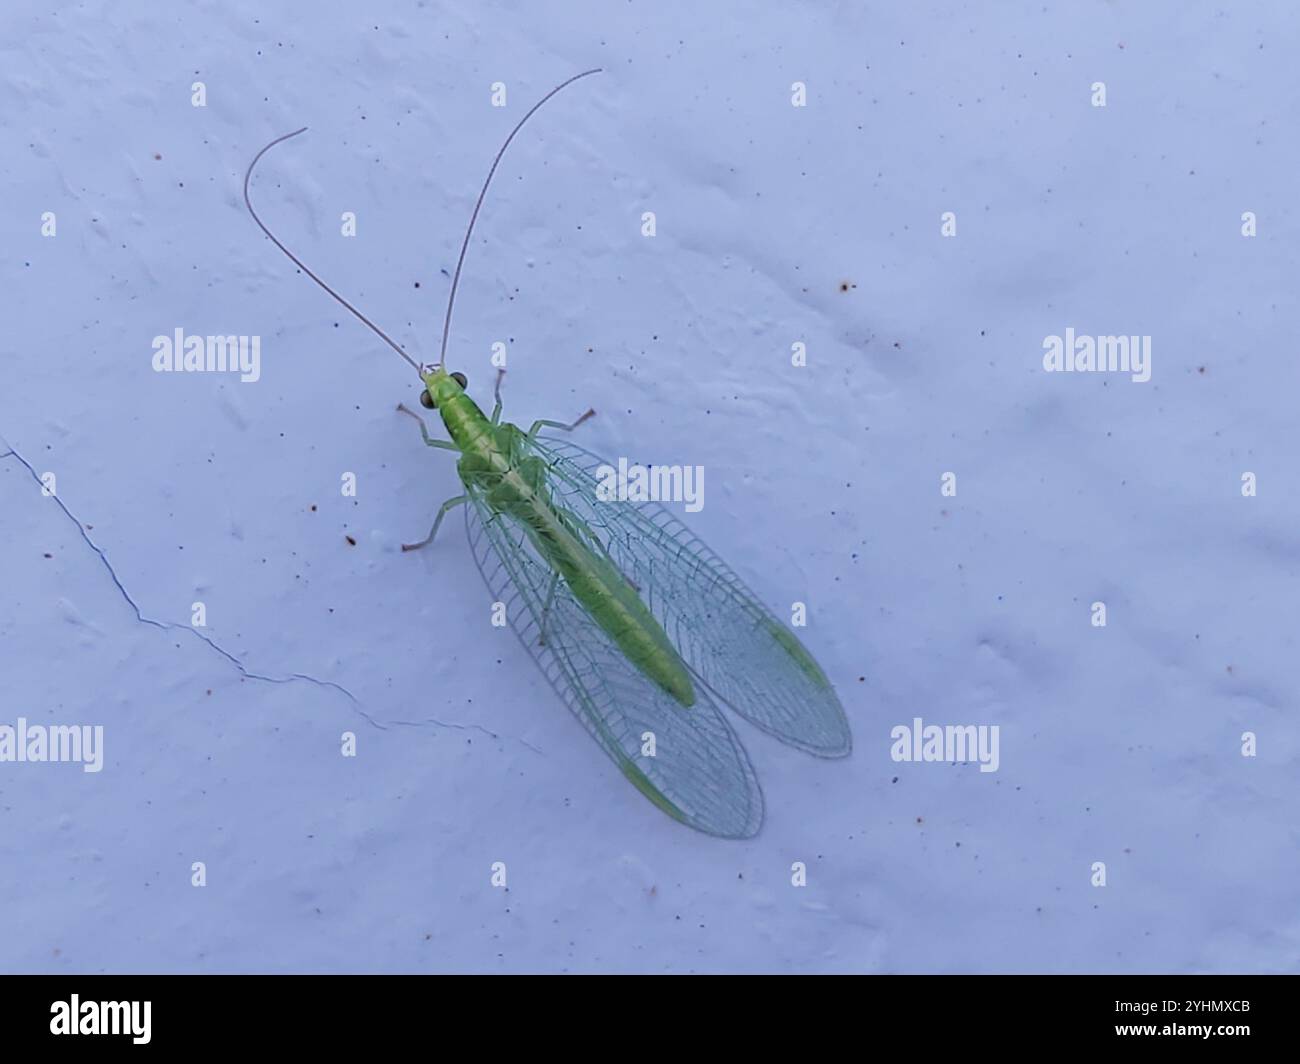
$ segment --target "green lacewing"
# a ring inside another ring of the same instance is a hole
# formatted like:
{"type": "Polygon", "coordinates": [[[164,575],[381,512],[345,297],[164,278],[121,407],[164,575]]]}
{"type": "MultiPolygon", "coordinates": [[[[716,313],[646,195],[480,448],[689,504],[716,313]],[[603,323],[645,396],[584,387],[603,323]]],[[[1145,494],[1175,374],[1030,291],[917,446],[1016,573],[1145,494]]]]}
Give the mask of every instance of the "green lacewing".
{"type": "Polygon", "coordinates": [[[721,710],[722,705],[786,744],[822,757],[846,757],[852,745],[849,723],[830,681],[796,636],[766,608],[727,564],[660,503],[611,499],[600,490],[602,459],[543,428],[569,433],[594,413],[590,410],[572,424],[540,419],[526,431],[501,419],[502,370],[498,370],[491,416],[467,396],[465,375],[445,371],[446,351],[455,297],[471,235],[493,176],[509,144],[536,110],[565,87],[600,70],[587,70],[560,84],[534,105],[514,127],[495,156],[470,218],[451,283],[438,362],[425,368],[297,258],[264,224],[248,198],[252,172],[266,151],[305,130],[297,130],[269,142],[251,161],[244,178],[244,202],[261,231],[306,274],[400,355],[422,378],[421,405],[438,413],[449,439],[434,439],[420,415],[399,404],[399,410],[417,420],[426,445],[458,453],[457,470],[464,492],[441,504],[427,538],[402,549],[416,550],[432,542],[446,514],[463,507],[471,551],[494,600],[505,604],[508,622],[558,695],[628,779],[662,811],[697,830],[721,837],[746,838],[759,832],[765,811],[762,789],[743,745],[721,710]]]}

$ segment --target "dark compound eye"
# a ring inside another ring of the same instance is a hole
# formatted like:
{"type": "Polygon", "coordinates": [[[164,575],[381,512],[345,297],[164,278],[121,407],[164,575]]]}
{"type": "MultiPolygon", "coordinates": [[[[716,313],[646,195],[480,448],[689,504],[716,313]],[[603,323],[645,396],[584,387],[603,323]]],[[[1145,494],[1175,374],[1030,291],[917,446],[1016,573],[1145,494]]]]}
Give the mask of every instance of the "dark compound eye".
{"type": "Polygon", "coordinates": [[[420,404],[427,409],[435,409],[435,404],[433,399],[427,389],[420,393],[420,404]]]}
{"type": "Polygon", "coordinates": [[[463,390],[467,387],[467,377],[462,373],[458,372],[454,372],[450,374],[451,378],[456,381],[463,390]]]}

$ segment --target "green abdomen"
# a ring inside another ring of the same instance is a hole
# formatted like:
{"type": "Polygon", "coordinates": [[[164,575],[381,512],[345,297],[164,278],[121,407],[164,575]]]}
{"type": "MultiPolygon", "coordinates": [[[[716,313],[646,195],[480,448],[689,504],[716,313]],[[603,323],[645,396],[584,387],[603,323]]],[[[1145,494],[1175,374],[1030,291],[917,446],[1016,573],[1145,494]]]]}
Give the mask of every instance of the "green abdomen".
{"type": "Polygon", "coordinates": [[[534,544],[564,580],[577,600],[639,670],[685,706],[693,705],[695,698],[689,672],[657,621],[625,578],[601,555],[589,548],[559,522],[557,514],[551,507],[528,501],[508,508],[526,527],[534,544]]]}

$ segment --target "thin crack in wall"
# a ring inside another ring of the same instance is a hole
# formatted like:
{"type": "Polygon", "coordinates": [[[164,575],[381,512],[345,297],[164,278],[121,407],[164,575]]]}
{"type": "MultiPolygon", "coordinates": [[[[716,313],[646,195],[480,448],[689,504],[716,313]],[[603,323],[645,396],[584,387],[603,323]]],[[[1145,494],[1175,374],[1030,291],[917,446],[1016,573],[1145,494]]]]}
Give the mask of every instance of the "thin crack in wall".
{"type": "MultiPolygon", "coordinates": [[[[380,722],[362,708],[360,702],[345,686],[333,681],[319,679],[308,674],[294,672],[284,676],[274,676],[253,671],[213,639],[191,626],[158,620],[146,615],[122,582],[103,549],[90,537],[83,524],[56,493],[49,495],[69,521],[75,526],[80,537],[99,559],[121,596],[132,610],[138,622],[163,631],[185,631],[235,667],[242,676],[251,680],[276,684],[304,682],[341,693],[348,699],[355,711],[373,727],[386,731],[396,727],[434,727],[450,730],[477,730],[499,742],[502,736],[478,724],[463,724],[430,718],[424,721],[393,721],[387,724],[380,722]]],[[[0,436],[0,442],[6,449],[0,452],[0,459],[13,457],[23,466],[39,487],[44,485],[34,466],[16,449],[0,436]]],[[[516,741],[539,755],[541,750],[521,739],[516,741]]]]}

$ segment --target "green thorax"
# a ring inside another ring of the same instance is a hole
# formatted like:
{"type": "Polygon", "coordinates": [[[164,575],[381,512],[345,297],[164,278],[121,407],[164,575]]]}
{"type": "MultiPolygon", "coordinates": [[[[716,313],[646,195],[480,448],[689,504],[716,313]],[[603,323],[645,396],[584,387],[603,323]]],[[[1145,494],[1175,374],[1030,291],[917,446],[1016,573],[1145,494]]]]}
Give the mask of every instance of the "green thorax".
{"type": "Polygon", "coordinates": [[[437,368],[423,376],[426,388],[451,438],[462,452],[481,449],[485,444],[490,445],[493,434],[493,426],[477,405],[464,391],[458,381],[441,368],[437,368]]]}

